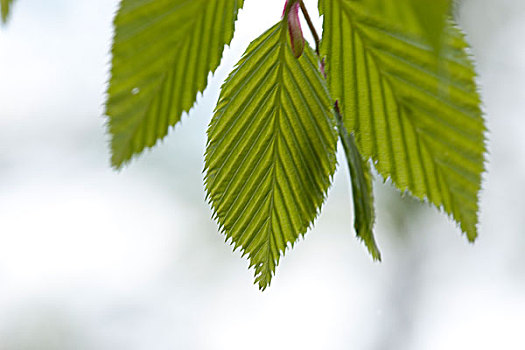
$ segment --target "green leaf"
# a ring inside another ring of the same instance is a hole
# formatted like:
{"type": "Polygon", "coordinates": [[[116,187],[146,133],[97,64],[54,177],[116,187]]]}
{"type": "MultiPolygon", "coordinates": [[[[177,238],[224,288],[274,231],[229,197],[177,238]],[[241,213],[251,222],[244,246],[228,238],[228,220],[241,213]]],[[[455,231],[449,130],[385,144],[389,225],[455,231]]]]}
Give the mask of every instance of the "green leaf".
{"type": "Polygon", "coordinates": [[[111,135],[112,163],[115,167],[120,167],[145,148],[153,146],[168,133],[169,127],[179,122],[183,113],[189,111],[195,103],[198,93],[205,89],[209,73],[215,71],[220,62],[225,44],[229,44],[233,36],[234,26],[238,11],[243,5],[243,0],[123,0],[114,22],[115,33],[112,51],[113,57],[106,109],[106,113],[109,117],[109,131],[111,135]]]}
{"type": "Polygon", "coordinates": [[[452,216],[472,242],[477,236],[478,210],[478,196],[481,185],[481,175],[484,169],[484,135],[485,129],[476,86],[473,65],[466,51],[467,47],[460,31],[451,25],[446,28],[441,54],[436,53],[416,32],[400,32],[397,25],[399,18],[392,14],[388,17],[375,18],[358,2],[346,0],[320,0],[320,9],[324,16],[324,32],[321,50],[326,57],[328,81],[333,98],[340,101],[345,125],[350,132],[354,132],[359,149],[366,158],[372,158],[379,173],[386,179],[390,179],[402,191],[407,191],[419,199],[426,199],[452,216]]]}
{"type": "Polygon", "coordinates": [[[308,44],[299,60],[295,58],[288,38],[286,21],[282,21],[251,43],[244,55],[223,86],[217,108],[208,131],[208,144],[205,158],[206,188],[215,216],[227,238],[249,258],[251,267],[255,267],[255,277],[260,289],[264,290],[270,283],[281,255],[306,231],[318,214],[330,185],[336,164],[337,135],[331,100],[324,80],[319,70],[319,60],[308,44]]]}
{"type": "Polygon", "coordinates": [[[6,23],[8,19],[10,12],[10,8],[14,0],[0,0],[0,12],[2,23],[6,23]]]}
{"type": "Polygon", "coordinates": [[[375,216],[372,177],[370,166],[368,162],[363,159],[357,148],[355,141],[354,135],[348,133],[342,119],[342,116],[336,111],[336,115],[338,124],[339,135],[343,145],[348,163],[351,180],[354,208],[354,226],[358,237],[362,239],[374,260],[381,261],[381,255],[374,238],[373,228],[375,220],[375,216]]]}

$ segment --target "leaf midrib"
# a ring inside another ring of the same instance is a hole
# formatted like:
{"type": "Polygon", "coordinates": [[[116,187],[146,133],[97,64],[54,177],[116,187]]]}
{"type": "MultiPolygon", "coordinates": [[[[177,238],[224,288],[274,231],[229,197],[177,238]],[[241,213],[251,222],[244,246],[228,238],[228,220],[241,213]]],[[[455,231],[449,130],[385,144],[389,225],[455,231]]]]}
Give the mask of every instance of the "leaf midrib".
{"type": "MultiPolygon", "coordinates": [[[[267,263],[265,265],[265,275],[271,277],[272,271],[271,272],[269,261],[273,259],[271,252],[271,244],[274,221],[273,223],[274,215],[275,199],[274,197],[276,189],[277,180],[276,179],[276,168],[277,160],[281,161],[278,152],[278,143],[280,139],[281,132],[279,123],[282,111],[280,107],[279,110],[274,112],[273,141],[272,139],[273,146],[272,177],[272,187],[271,192],[269,213],[271,218],[267,229],[266,258],[267,263]]],[[[283,21],[280,26],[281,34],[280,32],[279,55],[279,64],[277,76],[280,80],[277,85],[278,87],[274,97],[274,105],[277,105],[278,100],[282,99],[282,86],[284,85],[283,78],[283,67],[285,63],[286,46],[287,42],[283,40],[286,34],[285,26],[283,21]]],[[[281,227],[281,234],[283,234],[281,227]]]]}

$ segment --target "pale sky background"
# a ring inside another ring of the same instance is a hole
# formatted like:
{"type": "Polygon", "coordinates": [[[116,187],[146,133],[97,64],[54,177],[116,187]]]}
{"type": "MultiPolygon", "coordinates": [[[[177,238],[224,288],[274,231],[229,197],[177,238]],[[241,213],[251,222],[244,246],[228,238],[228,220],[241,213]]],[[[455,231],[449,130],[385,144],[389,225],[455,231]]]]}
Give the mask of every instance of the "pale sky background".
{"type": "MultiPolygon", "coordinates": [[[[472,246],[449,219],[429,207],[401,203],[390,186],[376,184],[378,214],[377,233],[384,263],[373,263],[361,243],[355,240],[347,170],[342,161],[328,200],[314,229],[282,260],[270,289],[259,293],[247,262],[225,245],[204,199],[202,175],[205,134],[222,82],[249,43],[281,17],[283,0],[246,1],[231,48],[198,104],[164,142],[119,173],[110,169],[103,106],[108,68],[112,17],[117,7],[117,0],[17,0],[9,25],[0,30],[0,350],[67,349],[252,349],[525,349],[525,204],[525,46],[525,2],[521,0],[464,0],[460,10],[460,22],[467,33],[476,59],[489,132],[489,154],[481,199],[480,239],[472,246]]],[[[307,1],[307,5],[314,13],[316,1],[307,1]]]]}

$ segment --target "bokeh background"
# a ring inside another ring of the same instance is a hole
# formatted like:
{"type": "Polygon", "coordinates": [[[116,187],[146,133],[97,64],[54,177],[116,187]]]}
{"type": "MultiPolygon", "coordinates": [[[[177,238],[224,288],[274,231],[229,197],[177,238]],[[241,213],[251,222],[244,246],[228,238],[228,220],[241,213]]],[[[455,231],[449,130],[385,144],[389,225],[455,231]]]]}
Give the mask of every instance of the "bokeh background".
{"type": "MultiPolygon", "coordinates": [[[[205,133],[222,82],[250,41],[280,18],[283,0],[248,1],[240,14],[237,33],[221,65],[195,108],[166,140],[118,173],[110,169],[103,106],[112,31],[111,21],[117,7],[117,0],[17,0],[9,25],[0,30],[0,349],[132,349],[525,349],[525,45],[525,2],[521,0],[463,0],[457,14],[475,53],[489,132],[489,153],[481,200],[480,239],[472,246],[453,223],[436,210],[401,197],[388,185],[377,181],[377,237],[385,259],[381,264],[372,262],[363,245],[354,238],[348,173],[340,151],[340,168],[323,211],[315,226],[282,261],[270,289],[259,293],[247,262],[223,242],[204,197],[202,178],[205,133]]],[[[307,1],[307,6],[315,12],[315,1],[307,1]]]]}

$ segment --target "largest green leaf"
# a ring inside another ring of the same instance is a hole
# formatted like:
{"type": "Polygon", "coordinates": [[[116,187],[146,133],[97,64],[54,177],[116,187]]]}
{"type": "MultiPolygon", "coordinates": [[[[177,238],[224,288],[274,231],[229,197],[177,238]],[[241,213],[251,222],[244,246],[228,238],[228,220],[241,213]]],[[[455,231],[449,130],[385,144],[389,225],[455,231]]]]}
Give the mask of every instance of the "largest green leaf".
{"type": "Polygon", "coordinates": [[[269,30],[251,44],[242,58],[223,86],[217,108],[208,131],[208,143],[205,160],[206,176],[206,189],[216,217],[227,237],[249,257],[251,266],[255,268],[256,282],[262,290],[268,286],[281,256],[313,222],[321,207],[335,170],[337,135],[331,100],[324,80],[319,70],[319,61],[312,49],[307,46],[301,58],[295,59],[288,40],[287,25],[284,20],[269,30]]]}
{"type": "Polygon", "coordinates": [[[324,16],[324,30],[321,51],[326,56],[328,81],[333,98],[340,101],[347,130],[355,133],[359,148],[364,155],[372,158],[379,173],[385,178],[391,179],[397,187],[421,199],[425,198],[454,217],[471,241],[477,237],[478,197],[484,165],[484,126],[473,66],[466,52],[466,45],[460,31],[449,25],[442,39],[442,47],[439,55],[430,45],[424,28],[414,25],[409,30],[394,11],[390,11],[379,17],[374,17],[367,7],[368,1],[340,0],[320,0],[320,9],[324,16]]]}
{"type": "Polygon", "coordinates": [[[112,165],[119,167],[134,155],[153,145],[167,134],[169,127],[177,123],[183,113],[189,111],[195,102],[198,93],[203,91],[207,84],[208,74],[216,69],[220,62],[225,44],[229,44],[233,36],[234,26],[238,11],[243,6],[243,0],[123,0],[115,20],[115,33],[112,51],[113,57],[106,112],[109,117],[109,130],[111,135],[112,165]]]}

